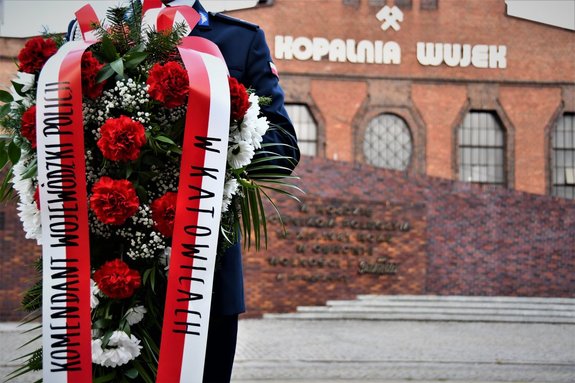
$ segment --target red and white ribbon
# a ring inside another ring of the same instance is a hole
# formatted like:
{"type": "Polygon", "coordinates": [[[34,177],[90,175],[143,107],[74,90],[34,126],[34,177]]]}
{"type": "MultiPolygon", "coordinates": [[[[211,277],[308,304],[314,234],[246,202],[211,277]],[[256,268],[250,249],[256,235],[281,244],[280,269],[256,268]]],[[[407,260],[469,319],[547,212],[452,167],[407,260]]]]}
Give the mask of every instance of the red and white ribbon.
{"type": "Polygon", "coordinates": [[[82,37],[84,41],[94,41],[98,39],[95,33],[95,27],[100,24],[97,15],[91,5],[86,5],[78,10],[75,14],[77,20],[78,26],[80,29],[82,37]]]}
{"type": "Polygon", "coordinates": [[[198,383],[202,382],[206,350],[215,262],[218,242],[229,133],[230,97],[226,63],[217,55],[204,53],[206,44],[219,51],[213,43],[203,40],[199,46],[197,39],[185,38],[179,50],[189,76],[190,86],[183,151],[181,162],[177,204],[164,317],[157,382],[168,383],[174,382],[198,383]]]}
{"type": "Polygon", "coordinates": [[[38,181],[40,190],[43,254],[43,302],[42,306],[43,328],[43,382],[48,383],[62,383],[91,382],[92,376],[90,299],[90,255],[82,106],[81,67],[82,54],[92,43],[74,41],[66,44],[46,63],[39,77],[37,95],[37,137],[38,181]]]}

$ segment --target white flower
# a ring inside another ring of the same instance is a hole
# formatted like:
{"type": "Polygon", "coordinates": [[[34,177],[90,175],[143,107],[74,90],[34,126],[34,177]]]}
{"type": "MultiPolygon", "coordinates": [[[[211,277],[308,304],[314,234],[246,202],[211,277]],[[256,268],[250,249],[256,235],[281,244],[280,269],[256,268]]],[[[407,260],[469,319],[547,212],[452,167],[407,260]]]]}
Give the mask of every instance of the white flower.
{"type": "Polygon", "coordinates": [[[140,346],[140,340],[133,335],[128,336],[124,331],[114,331],[109,340],[107,349],[102,347],[102,339],[100,338],[92,340],[92,362],[106,367],[116,367],[125,364],[139,356],[142,346],[140,346]]]}
{"type": "Polygon", "coordinates": [[[90,284],[91,296],[90,305],[91,309],[92,309],[96,308],[99,303],[99,300],[97,296],[100,292],[100,290],[97,285],[95,281],[92,279],[90,279],[90,284]]]}
{"type": "Polygon", "coordinates": [[[34,199],[35,189],[33,182],[30,178],[22,178],[26,170],[26,165],[30,162],[30,157],[25,154],[18,163],[13,166],[13,171],[14,175],[12,180],[13,186],[19,196],[19,202],[17,208],[19,212],[18,214],[22,222],[25,233],[25,237],[28,239],[36,239],[37,243],[41,245],[41,240],[42,234],[40,210],[38,209],[34,199]]]}
{"type": "Polygon", "coordinates": [[[237,190],[238,190],[239,184],[236,178],[231,178],[225,182],[223,194],[225,199],[226,198],[231,198],[232,196],[236,194],[237,190]]]}
{"type": "MultiPolygon", "coordinates": [[[[35,82],[35,76],[36,75],[22,72],[17,72],[17,78],[12,81],[14,82],[23,85],[21,92],[23,93],[28,91],[34,86],[35,82]]],[[[13,85],[10,89],[12,97],[13,97],[14,101],[19,101],[24,98],[18,94],[13,85]]]]}
{"type": "Polygon", "coordinates": [[[144,306],[140,305],[129,309],[126,313],[126,319],[130,326],[140,322],[143,318],[145,313],[147,313],[147,311],[144,306]]]}
{"type": "Polygon", "coordinates": [[[241,141],[234,145],[233,145],[228,148],[228,154],[227,159],[229,164],[232,169],[239,169],[249,164],[254,155],[254,147],[249,143],[245,141],[241,141]]]}
{"type": "Polygon", "coordinates": [[[266,117],[260,116],[260,108],[258,103],[259,97],[254,94],[251,94],[249,99],[251,104],[244,118],[240,127],[237,132],[232,129],[230,140],[233,142],[244,141],[248,142],[256,149],[260,149],[263,136],[266,132],[269,126],[268,122],[266,117]]]}
{"type": "Polygon", "coordinates": [[[224,213],[227,212],[231,203],[232,199],[232,197],[236,194],[239,187],[239,183],[238,182],[235,178],[231,178],[225,182],[223,194],[222,206],[221,210],[223,214],[224,213]]]}
{"type": "Polygon", "coordinates": [[[254,93],[250,93],[249,98],[250,106],[246,114],[253,114],[257,117],[260,114],[259,97],[254,93]]]}

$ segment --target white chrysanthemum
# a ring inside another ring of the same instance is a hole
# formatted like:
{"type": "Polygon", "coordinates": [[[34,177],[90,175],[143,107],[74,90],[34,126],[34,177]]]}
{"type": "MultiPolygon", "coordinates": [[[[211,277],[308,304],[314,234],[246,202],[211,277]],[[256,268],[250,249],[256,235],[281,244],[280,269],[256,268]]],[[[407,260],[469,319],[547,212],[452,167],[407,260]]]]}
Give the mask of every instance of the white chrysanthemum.
{"type": "Polygon", "coordinates": [[[269,126],[266,116],[260,116],[260,108],[258,103],[259,97],[251,93],[250,98],[251,105],[247,112],[237,133],[232,131],[232,142],[235,136],[239,136],[238,141],[244,141],[248,142],[256,149],[260,149],[263,136],[266,132],[269,126]]]}
{"type": "Polygon", "coordinates": [[[245,113],[248,114],[254,114],[256,117],[260,114],[259,98],[255,93],[251,93],[249,96],[250,107],[249,107],[247,112],[245,113]]]}
{"type": "Polygon", "coordinates": [[[147,313],[147,311],[145,307],[140,305],[129,309],[126,313],[126,319],[130,326],[140,322],[143,318],[145,313],[147,313]]]}
{"type": "Polygon", "coordinates": [[[249,142],[241,141],[236,144],[229,147],[228,152],[227,159],[228,163],[232,169],[239,169],[249,164],[255,153],[254,148],[249,142]]]}
{"type": "Polygon", "coordinates": [[[222,207],[221,209],[222,213],[227,212],[231,203],[233,197],[237,192],[239,187],[239,183],[235,178],[231,178],[225,182],[223,194],[222,207]]]}
{"type": "Polygon", "coordinates": [[[90,284],[91,296],[90,305],[91,309],[92,309],[96,308],[99,303],[99,298],[96,296],[99,295],[100,291],[96,283],[93,279],[90,279],[90,284]]]}
{"type": "MultiPolygon", "coordinates": [[[[22,72],[17,72],[17,78],[11,81],[23,85],[21,89],[22,93],[28,92],[35,84],[35,76],[36,75],[22,72]]],[[[14,86],[11,86],[10,91],[14,101],[19,101],[23,99],[21,95],[16,92],[14,86]]]]}
{"type": "Polygon", "coordinates": [[[25,156],[18,163],[14,165],[13,170],[14,175],[12,180],[13,186],[19,196],[19,202],[17,206],[18,214],[22,222],[25,233],[25,237],[28,239],[35,239],[40,245],[42,236],[40,210],[37,207],[34,198],[35,188],[31,178],[22,178],[26,170],[26,166],[29,162],[30,158],[25,156]]]}
{"type": "Polygon", "coordinates": [[[114,331],[108,342],[108,347],[102,349],[102,339],[100,338],[92,340],[92,362],[99,365],[107,367],[116,367],[125,364],[139,356],[142,348],[140,345],[140,340],[133,335],[128,336],[124,331],[114,331]]]}

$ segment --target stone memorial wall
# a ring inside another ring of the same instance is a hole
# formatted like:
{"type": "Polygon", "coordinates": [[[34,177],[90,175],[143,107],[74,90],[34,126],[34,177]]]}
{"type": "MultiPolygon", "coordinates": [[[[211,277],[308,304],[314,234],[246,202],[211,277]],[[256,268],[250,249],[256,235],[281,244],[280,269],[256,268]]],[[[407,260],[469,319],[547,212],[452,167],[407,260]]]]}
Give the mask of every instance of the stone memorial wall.
{"type": "Polygon", "coordinates": [[[277,198],[275,202],[282,213],[283,227],[272,208],[268,209],[268,248],[257,253],[251,250],[244,257],[248,315],[257,316],[267,312],[285,312],[295,310],[297,306],[322,304],[331,299],[350,299],[359,294],[400,294],[550,296],[575,296],[575,201],[512,191],[497,187],[487,187],[429,177],[411,177],[404,173],[320,159],[304,158],[297,170],[300,187],[305,190],[300,203],[288,198],[277,198]]]}

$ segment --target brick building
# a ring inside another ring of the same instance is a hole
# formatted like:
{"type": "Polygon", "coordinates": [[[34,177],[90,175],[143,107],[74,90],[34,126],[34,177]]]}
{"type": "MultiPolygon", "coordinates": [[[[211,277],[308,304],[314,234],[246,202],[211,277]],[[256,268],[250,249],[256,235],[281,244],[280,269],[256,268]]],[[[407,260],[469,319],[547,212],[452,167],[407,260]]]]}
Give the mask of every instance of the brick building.
{"type": "MultiPolygon", "coordinates": [[[[278,198],[288,220],[286,241],[278,235],[271,217],[272,242],[267,252],[245,255],[247,300],[251,313],[292,310],[298,304],[317,304],[333,298],[346,298],[362,293],[557,296],[575,296],[575,74],[575,31],[507,16],[505,0],[263,0],[258,8],[233,12],[233,16],[252,21],[264,28],[304,153],[315,158],[305,157],[300,168],[305,209],[278,198]]],[[[33,243],[24,240],[14,209],[10,206],[0,208],[0,274],[0,319],[16,318],[17,296],[28,283],[32,261],[39,252],[33,243]]],[[[25,40],[0,38],[0,84],[6,84],[14,71],[14,59],[25,40]]]]}
{"type": "Polygon", "coordinates": [[[377,166],[450,179],[502,185],[507,188],[533,193],[575,197],[573,123],[575,108],[575,31],[507,16],[505,0],[347,0],[275,0],[270,6],[233,13],[239,17],[254,21],[264,28],[291,107],[293,117],[308,126],[300,137],[313,143],[303,145],[308,153],[331,159],[373,164],[377,166]],[[386,15],[382,8],[385,4],[402,13],[403,21],[379,20],[386,15]]]}

